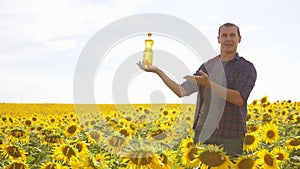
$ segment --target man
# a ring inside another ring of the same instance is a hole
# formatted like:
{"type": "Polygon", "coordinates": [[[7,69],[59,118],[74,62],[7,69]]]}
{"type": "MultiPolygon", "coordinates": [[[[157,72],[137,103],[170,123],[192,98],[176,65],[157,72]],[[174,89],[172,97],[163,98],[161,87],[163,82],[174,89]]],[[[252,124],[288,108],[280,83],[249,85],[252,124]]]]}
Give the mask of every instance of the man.
{"type": "Polygon", "coordinates": [[[198,92],[198,99],[193,128],[195,131],[194,143],[199,142],[202,129],[204,128],[206,119],[210,113],[211,107],[217,106],[219,105],[210,105],[212,96],[215,95],[224,100],[225,104],[218,123],[210,136],[204,143],[222,145],[229,156],[233,158],[242,153],[243,151],[243,146],[244,136],[246,132],[246,123],[245,121],[247,113],[247,100],[254,86],[257,77],[256,70],[253,64],[237,54],[237,49],[242,37],[241,38],[239,27],[231,23],[225,23],[219,27],[218,39],[221,49],[219,55],[209,60],[200,66],[199,70],[193,75],[189,75],[184,77],[187,81],[180,85],[169,78],[163,71],[156,67],[148,64],[146,68],[141,62],[137,63],[140,68],[148,72],[156,73],[171,90],[179,97],[187,96],[195,92],[198,92]],[[213,77],[225,72],[225,84],[216,82],[213,77]],[[219,73],[211,70],[211,69],[220,62],[224,72],[219,71],[219,73]]]}

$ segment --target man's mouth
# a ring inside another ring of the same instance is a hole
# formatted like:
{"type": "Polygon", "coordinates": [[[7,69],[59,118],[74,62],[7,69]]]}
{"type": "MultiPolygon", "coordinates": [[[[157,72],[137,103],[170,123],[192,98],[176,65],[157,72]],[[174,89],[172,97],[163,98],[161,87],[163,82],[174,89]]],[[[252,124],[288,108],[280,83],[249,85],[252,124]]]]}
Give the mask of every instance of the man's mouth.
{"type": "Polygon", "coordinates": [[[232,47],[234,45],[232,44],[224,44],[224,46],[228,47],[232,47]]]}

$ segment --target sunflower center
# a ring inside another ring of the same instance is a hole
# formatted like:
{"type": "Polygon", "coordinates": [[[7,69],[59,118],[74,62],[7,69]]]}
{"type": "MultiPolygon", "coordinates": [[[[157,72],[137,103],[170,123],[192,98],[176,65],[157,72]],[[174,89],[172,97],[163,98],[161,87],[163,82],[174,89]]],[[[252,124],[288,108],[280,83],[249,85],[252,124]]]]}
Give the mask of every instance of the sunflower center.
{"type": "Polygon", "coordinates": [[[238,167],[238,168],[245,169],[251,169],[254,165],[254,161],[253,160],[248,158],[249,159],[244,159],[239,162],[238,167]]]}
{"type": "Polygon", "coordinates": [[[54,164],[51,164],[47,165],[45,169],[56,169],[58,167],[54,164]]]}
{"type": "Polygon", "coordinates": [[[272,120],[272,119],[271,115],[267,114],[264,114],[263,117],[262,121],[264,122],[268,122],[272,120]]]}
{"type": "Polygon", "coordinates": [[[252,104],[255,105],[258,103],[257,99],[256,101],[255,99],[252,104]]]}
{"type": "Polygon", "coordinates": [[[281,153],[277,153],[277,155],[278,155],[276,159],[280,160],[281,162],[284,158],[284,155],[281,153]]]}
{"type": "Polygon", "coordinates": [[[268,166],[273,166],[274,161],[273,163],[273,157],[272,159],[271,155],[267,154],[264,156],[264,160],[268,166]]]}
{"type": "Polygon", "coordinates": [[[16,130],[18,129],[11,131],[11,135],[16,138],[22,138],[26,135],[25,131],[21,130],[16,130]]]}
{"type": "Polygon", "coordinates": [[[158,129],[158,130],[153,132],[151,135],[155,140],[165,140],[163,139],[167,138],[167,134],[163,131],[165,130],[158,129]]]}
{"type": "Polygon", "coordinates": [[[8,147],[7,149],[7,153],[11,156],[16,158],[21,157],[21,154],[18,148],[16,147],[10,146],[12,147],[8,147]]]}
{"type": "Polygon", "coordinates": [[[118,147],[122,146],[125,142],[125,139],[120,137],[114,136],[114,138],[113,136],[111,140],[110,138],[109,144],[114,147],[118,147]]]}
{"type": "Polygon", "coordinates": [[[32,122],[30,120],[26,120],[25,123],[26,126],[31,126],[32,122]]]}
{"type": "Polygon", "coordinates": [[[75,125],[73,125],[69,127],[67,131],[69,132],[67,133],[71,133],[71,134],[76,132],[77,128],[75,125]]]}
{"type": "Polygon", "coordinates": [[[298,139],[293,139],[290,143],[291,146],[299,146],[300,144],[300,138],[296,138],[298,139]]]}
{"type": "Polygon", "coordinates": [[[53,131],[49,130],[44,130],[44,132],[43,130],[41,134],[44,135],[48,135],[53,133],[53,131]]]}
{"type": "Polygon", "coordinates": [[[101,137],[100,133],[94,132],[93,131],[90,135],[95,141],[99,141],[101,137]]]}
{"type": "Polygon", "coordinates": [[[25,169],[26,168],[24,164],[18,163],[14,163],[10,165],[6,168],[9,169],[25,169]]]}
{"type": "Polygon", "coordinates": [[[168,111],[164,111],[163,114],[164,115],[166,116],[170,113],[168,111]]]}
{"type": "Polygon", "coordinates": [[[197,155],[198,151],[199,151],[198,148],[192,148],[188,154],[188,158],[191,162],[192,161],[196,158],[195,155],[197,155]]]}
{"type": "Polygon", "coordinates": [[[70,159],[71,157],[76,155],[75,151],[71,148],[72,147],[67,146],[65,147],[64,147],[62,152],[63,152],[64,155],[70,159]]]}
{"type": "Polygon", "coordinates": [[[56,144],[54,143],[61,143],[61,137],[58,135],[49,135],[51,136],[46,136],[45,138],[45,142],[56,144]]]}
{"type": "Polygon", "coordinates": [[[201,162],[202,162],[206,165],[210,167],[214,167],[222,165],[225,161],[224,157],[221,155],[215,152],[205,152],[201,154],[199,158],[201,162]]]}
{"type": "Polygon", "coordinates": [[[81,152],[83,149],[83,143],[79,143],[75,145],[77,146],[76,147],[79,152],[81,152]]]}
{"type": "Polygon", "coordinates": [[[267,100],[265,97],[261,99],[261,103],[265,103],[267,100]]]}
{"type": "Polygon", "coordinates": [[[193,144],[193,142],[188,142],[186,146],[186,148],[190,148],[193,144]]]}
{"type": "Polygon", "coordinates": [[[153,154],[151,152],[145,151],[135,151],[137,152],[133,152],[129,154],[129,159],[136,165],[147,165],[151,163],[153,159],[153,154]]]}
{"type": "Polygon", "coordinates": [[[249,132],[254,132],[258,130],[258,127],[257,127],[253,125],[252,125],[247,128],[251,131],[249,132]]]}
{"type": "Polygon", "coordinates": [[[33,122],[34,121],[37,121],[37,118],[36,117],[32,117],[33,122]]]}
{"type": "Polygon", "coordinates": [[[161,161],[163,164],[167,164],[168,162],[168,157],[164,154],[161,153],[161,155],[160,153],[161,161]]]}
{"type": "Polygon", "coordinates": [[[191,117],[187,116],[189,117],[186,117],[186,120],[189,121],[191,120],[191,117]]]}
{"type": "Polygon", "coordinates": [[[275,135],[274,131],[270,130],[267,132],[267,137],[269,138],[273,138],[275,135]]]}
{"type": "Polygon", "coordinates": [[[120,134],[127,137],[130,135],[128,131],[125,129],[123,129],[119,131],[120,134]]]}
{"type": "Polygon", "coordinates": [[[247,114],[246,119],[246,121],[249,121],[251,118],[251,114],[247,114]]]}
{"type": "Polygon", "coordinates": [[[254,143],[255,139],[256,138],[252,135],[246,135],[244,140],[244,144],[248,145],[252,145],[254,143]]]}

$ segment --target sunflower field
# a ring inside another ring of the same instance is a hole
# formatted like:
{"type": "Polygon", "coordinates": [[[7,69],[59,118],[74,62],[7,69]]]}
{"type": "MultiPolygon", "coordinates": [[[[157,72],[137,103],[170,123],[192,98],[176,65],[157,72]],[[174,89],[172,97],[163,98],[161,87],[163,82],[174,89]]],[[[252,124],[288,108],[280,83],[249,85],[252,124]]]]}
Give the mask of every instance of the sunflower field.
{"type": "Polygon", "coordinates": [[[0,169],[131,169],[184,169],[188,168],[215,169],[256,169],[260,168],[267,169],[300,169],[300,103],[287,100],[272,102],[266,96],[260,99],[253,100],[248,106],[247,126],[248,130],[245,136],[243,154],[232,160],[221,147],[216,145],[193,144],[193,132],[192,127],[195,109],[195,105],[191,104],[134,104],[130,105],[122,104],[77,105],[69,104],[18,104],[0,103],[1,116],[0,123],[0,169]]]}

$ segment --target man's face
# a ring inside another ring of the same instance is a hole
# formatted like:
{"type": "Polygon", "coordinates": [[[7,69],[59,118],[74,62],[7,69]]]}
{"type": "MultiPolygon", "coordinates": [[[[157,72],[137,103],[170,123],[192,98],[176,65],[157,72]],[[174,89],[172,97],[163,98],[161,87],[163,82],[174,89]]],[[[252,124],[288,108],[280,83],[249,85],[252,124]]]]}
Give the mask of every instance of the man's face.
{"type": "Polygon", "coordinates": [[[221,45],[221,53],[227,54],[236,53],[237,48],[238,44],[241,40],[241,36],[238,36],[237,28],[234,26],[227,27],[223,26],[220,30],[220,34],[218,38],[218,43],[222,44],[221,45]]]}

